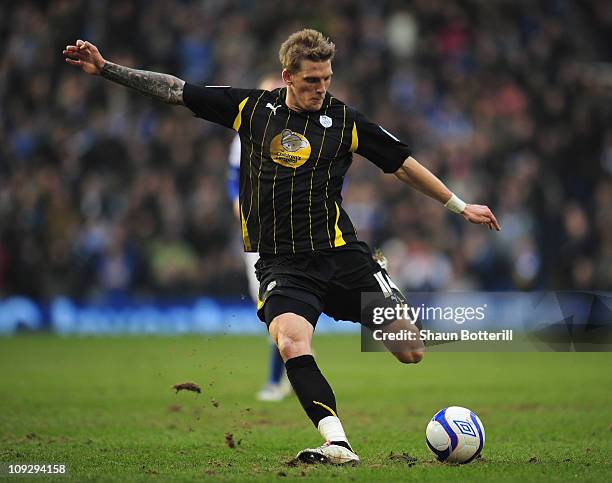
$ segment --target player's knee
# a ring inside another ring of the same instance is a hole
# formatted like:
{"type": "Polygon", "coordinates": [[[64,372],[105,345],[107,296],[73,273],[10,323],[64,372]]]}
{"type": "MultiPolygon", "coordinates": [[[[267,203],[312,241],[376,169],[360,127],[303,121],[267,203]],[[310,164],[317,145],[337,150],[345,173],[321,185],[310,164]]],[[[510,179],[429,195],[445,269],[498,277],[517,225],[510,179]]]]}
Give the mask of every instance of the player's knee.
{"type": "Polygon", "coordinates": [[[306,320],[293,314],[283,314],[276,317],[270,325],[270,332],[275,342],[284,361],[296,357],[303,355],[312,354],[311,347],[311,340],[313,328],[306,320]]]}
{"type": "Polygon", "coordinates": [[[297,338],[290,335],[279,334],[277,345],[282,357],[285,361],[292,358],[304,355],[311,354],[310,342],[304,338],[297,338]]]}
{"type": "Polygon", "coordinates": [[[407,351],[403,352],[393,353],[399,361],[405,364],[415,364],[420,362],[423,358],[425,352],[419,351],[407,351]]]}

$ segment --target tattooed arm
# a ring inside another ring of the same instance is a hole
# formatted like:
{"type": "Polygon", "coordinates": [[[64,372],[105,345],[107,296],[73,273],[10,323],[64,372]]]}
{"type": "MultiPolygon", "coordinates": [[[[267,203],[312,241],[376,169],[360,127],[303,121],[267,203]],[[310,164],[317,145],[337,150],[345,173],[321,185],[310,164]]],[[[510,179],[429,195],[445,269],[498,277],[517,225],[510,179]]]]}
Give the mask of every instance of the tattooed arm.
{"type": "Polygon", "coordinates": [[[101,71],[100,75],[105,78],[120,84],[130,87],[147,96],[170,104],[183,105],[183,89],[185,82],[179,78],[166,74],[128,68],[107,61],[101,71]]]}
{"type": "Polygon", "coordinates": [[[149,97],[174,105],[183,105],[183,90],[185,82],[179,78],[166,74],[133,69],[115,64],[107,61],[102,57],[96,46],[86,41],[78,40],[75,45],[68,45],[63,52],[66,58],[66,62],[72,65],[79,66],[87,73],[93,75],[99,75],[114,82],[132,88],[149,97]]]}

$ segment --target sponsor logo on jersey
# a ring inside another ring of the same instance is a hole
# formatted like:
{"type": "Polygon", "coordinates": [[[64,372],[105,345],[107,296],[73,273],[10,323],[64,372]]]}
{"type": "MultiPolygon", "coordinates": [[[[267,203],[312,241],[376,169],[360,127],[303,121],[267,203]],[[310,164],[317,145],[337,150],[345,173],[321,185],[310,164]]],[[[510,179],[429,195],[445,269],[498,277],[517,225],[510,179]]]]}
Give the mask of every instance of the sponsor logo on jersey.
{"type": "Polygon", "coordinates": [[[300,133],[294,132],[289,129],[285,129],[273,138],[270,145],[270,155],[273,161],[283,166],[291,168],[297,168],[304,164],[310,156],[311,152],[311,146],[307,138],[300,133]]]}

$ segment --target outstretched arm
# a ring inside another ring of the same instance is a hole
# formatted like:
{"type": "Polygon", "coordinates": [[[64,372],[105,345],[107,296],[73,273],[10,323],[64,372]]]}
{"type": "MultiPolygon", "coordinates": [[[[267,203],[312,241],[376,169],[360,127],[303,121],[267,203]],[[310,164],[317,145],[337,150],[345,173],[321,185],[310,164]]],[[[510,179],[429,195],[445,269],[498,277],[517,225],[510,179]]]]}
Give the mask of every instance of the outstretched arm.
{"type": "Polygon", "coordinates": [[[494,215],[488,207],[483,205],[464,204],[448,189],[444,183],[412,157],[408,157],[401,166],[394,174],[402,181],[419,191],[440,202],[450,209],[462,214],[465,219],[473,223],[486,225],[491,229],[502,230],[494,215]]]}
{"type": "Polygon", "coordinates": [[[133,69],[106,61],[102,56],[96,46],[87,41],[77,40],[76,45],[68,45],[63,52],[66,62],[71,65],[80,66],[84,72],[93,75],[99,75],[119,84],[132,88],[149,97],[160,100],[169,104],[183,105],[183,90],[185,82],[178,78],[167,74],[133,69]]]}

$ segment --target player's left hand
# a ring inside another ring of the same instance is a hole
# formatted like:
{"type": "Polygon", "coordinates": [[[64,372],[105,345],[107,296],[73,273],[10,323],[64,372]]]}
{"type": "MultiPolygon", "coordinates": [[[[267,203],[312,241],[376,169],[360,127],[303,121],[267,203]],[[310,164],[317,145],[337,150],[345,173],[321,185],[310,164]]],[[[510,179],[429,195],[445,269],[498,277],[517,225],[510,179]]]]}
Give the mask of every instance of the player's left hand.
{"type": "Polygon", "coordinates": [[[467,204],[462,214],[465,219],[472,223],[486,225],[492,230],[500,231],[501,228],[494,215],[488,207],[484,205],[467,204]]]}

